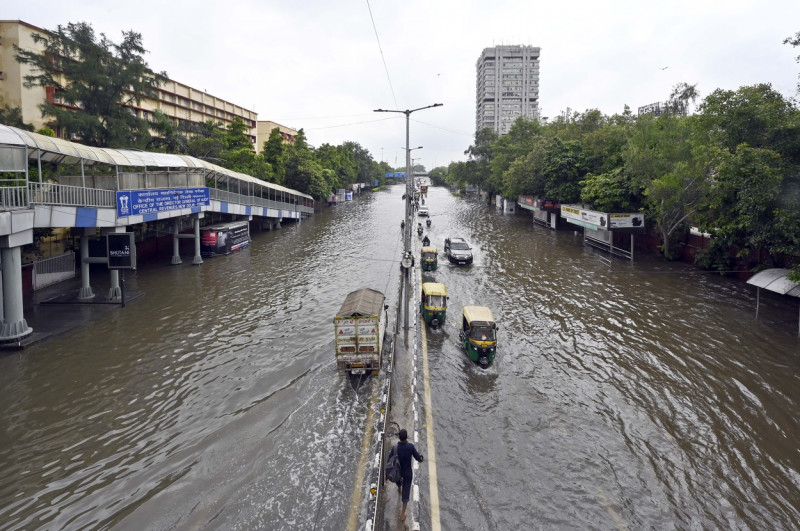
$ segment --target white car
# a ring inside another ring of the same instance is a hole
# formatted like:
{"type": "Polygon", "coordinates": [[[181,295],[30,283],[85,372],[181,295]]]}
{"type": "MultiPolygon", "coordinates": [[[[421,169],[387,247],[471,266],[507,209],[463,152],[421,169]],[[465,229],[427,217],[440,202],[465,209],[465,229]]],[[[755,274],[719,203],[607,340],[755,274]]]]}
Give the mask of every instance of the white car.
{"type": "Polygon", "coordinates": [[[429,216],[429,208],[426,206],[420,206],[418,209],[418,216],[425,216],[425,217],[429,216]]]}

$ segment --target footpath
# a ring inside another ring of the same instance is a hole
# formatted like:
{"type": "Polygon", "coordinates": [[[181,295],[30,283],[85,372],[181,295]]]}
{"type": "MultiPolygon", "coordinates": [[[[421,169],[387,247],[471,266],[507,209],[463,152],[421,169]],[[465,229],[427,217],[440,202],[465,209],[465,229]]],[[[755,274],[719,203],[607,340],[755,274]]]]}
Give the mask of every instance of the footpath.
{"type": "MultiPolygon", "coordinates": [[[[80,327],[110,312],[120,309],[122,304],[118,301],[107,301],[106,291],[100,292],[95,291],[95,297],[85,301],[79,300],[80,282],[77,278],[50,286],[38,291],[23,294],[23,312],[28,325],[34,332],[18,341],[0,343],[0,350],[7,351],[21,350],[73,329],[80,327]]],[[[141,297],[142,292],[125,290],[126,305],[141,297]]]]}

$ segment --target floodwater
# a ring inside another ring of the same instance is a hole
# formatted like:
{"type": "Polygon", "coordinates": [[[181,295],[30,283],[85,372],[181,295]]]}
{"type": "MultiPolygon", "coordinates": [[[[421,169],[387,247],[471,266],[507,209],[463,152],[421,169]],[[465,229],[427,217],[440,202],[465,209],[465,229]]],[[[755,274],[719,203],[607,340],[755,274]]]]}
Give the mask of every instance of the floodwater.
{"type": "MultiPolygon", "coordinates": [[[[605,264],[600,254],[582,247],[580,235],[532,227],[528,216],[501,214],[490,207],[455,197],[442,188],[430,188],[431,242],[441,248],[446,236],[463,236],[474,246],[475,263],[469,267],[449,266],[441,256],[439,270],[422,278],[446,283],[450,297],[447,323],[428,335],[441,520],[444,529],[796,528],[800,523],[800,456],[795,438],[800,431],[800,342],[797,338],[797,302],[762,295],[761,316],[755,321],[755,290],[735,281],[648,257],[605,264]],[[500,323],[498,359],[486,370],[470,362],[456,340],[462,305],[489,305],[500,323]]],[[[385,292],[392,319],[398,288],[403,186],[364,196],[276,232],[256,234],[250,248],[200,265],[143,265],[125,281],[145,296],[83,328],[0,359],[0,528],[97,528],[340,529],[346,526],[369,402],[379,379],[356,380],[337,374],[333,358],[332,319],[347,292],[364,286],[385,292]]],[[[431,515],[427,499],[428,470],[420,467],[423,529],[431,515]]]]}

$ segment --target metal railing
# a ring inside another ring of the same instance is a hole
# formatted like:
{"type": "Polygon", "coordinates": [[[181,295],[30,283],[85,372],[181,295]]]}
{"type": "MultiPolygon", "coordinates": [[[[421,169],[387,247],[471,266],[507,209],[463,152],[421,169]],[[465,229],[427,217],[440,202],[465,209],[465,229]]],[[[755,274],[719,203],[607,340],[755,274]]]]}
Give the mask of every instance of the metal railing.
{"type": "Polygon", "coordinates": [[[291,211],[297,211],[308,214],[313,214],[313,208],[303,205],[296,205],[293,203],[283,202],[252,196],[238,194],[231,192],[212,188],[210,191],[210,198],[214,200],[222,201],[239,204],[291,211]]]}
{"type": "Polygon", "coordinates": [[[116,200],[115,191],[51,183],[30,183],[30,204],[41,204],[106,208],[116,208],[116,200]]]}
{"type": "Polygon", "coordinates": [[[72,250],[62,255],[44,259],[33,262],[33,273],[32,277],[34,290],[38,290],[66,279],[75,277],[76,270],[75,265],[75,254],[72,250]]]}
{"type": "MultiPolygon", "coordinates": [[[[30,208],[31,204],[91,207],[102,208],[116,208],[116,194],[114,190],[102,189],[52,183],[29,183],[28,187],[0,187],[0,209],[15,209],[30,208]]],[[[291,211],[298,211],[305,214],[313,214],[313,207],[255,197],[211,188],[210,193],[210,199],[231,203],[291,211]]]]}
{"type": "Polygon", "coordinates": [[[0,207],[7,210],[16,209],[28,208],[28,201],[27,186],[5,186],[0,188],[0,207]]]}

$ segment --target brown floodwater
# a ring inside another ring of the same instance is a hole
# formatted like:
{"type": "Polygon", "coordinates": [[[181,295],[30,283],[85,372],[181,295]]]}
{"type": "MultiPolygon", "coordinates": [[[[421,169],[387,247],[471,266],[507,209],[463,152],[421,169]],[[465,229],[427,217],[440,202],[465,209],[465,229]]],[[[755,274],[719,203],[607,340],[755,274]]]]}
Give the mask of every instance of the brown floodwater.
{"type": "MultiPolygon", "coordinates": [[[[428,335],[441,516],[444,529],[597,528],[796,528],[800,523],[800,457],[795,439],[800,431],[800,341],[797,337],[797,301],[762,295],[761,317],[755,321],[755,288],[681,264],[646,256],[607,265],[597,253],[582,246],[580,235],[532,227],[528,216],[503,214],[481,204],[456,197],[443,188],[431,188],[427,204],[432,212],[431,241],[441,249],[445,236],[463,236],[472,244],[476,262],[470,267],[451,266],[440,256],[440,269],[422,278],[446,283],[450,297],[446,324],[428,335]],[[499,348],[496,362],[485,370],[470,362],[456,340],[461,308],[468,303],[489,306],[499,321],[499,348]]],[[[403,186],[357,198],[276,232],[255,234],[250,248],[192,267],[190,257],[180,265],[146,264],[126,276],[126,288],[144,293],[141,298],[77,330],[0,359],[0,528],[100,528],[339,529],[346,524],[369,400],[378,379],[368,379],[360,386],[335,371],[331,321],[346,293],[362,286],[385,292],[392,319],[398,290],[403,186]]],[[[427,469],[420,468],[423,522],[430,516],[427,500],[427,469]]]]}

